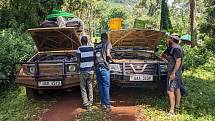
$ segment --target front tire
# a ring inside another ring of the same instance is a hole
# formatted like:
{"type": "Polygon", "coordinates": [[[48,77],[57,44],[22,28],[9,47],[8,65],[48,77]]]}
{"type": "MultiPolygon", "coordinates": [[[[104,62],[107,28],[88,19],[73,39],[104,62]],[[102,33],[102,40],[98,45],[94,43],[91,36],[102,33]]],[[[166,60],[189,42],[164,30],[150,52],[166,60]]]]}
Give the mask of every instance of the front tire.
{"type": "Polygon", "coordinates": [[[29,99],[33,99],[37,98],[39,94],[37,90],[32,88],[26,87],[26,95],[29,99]]]}

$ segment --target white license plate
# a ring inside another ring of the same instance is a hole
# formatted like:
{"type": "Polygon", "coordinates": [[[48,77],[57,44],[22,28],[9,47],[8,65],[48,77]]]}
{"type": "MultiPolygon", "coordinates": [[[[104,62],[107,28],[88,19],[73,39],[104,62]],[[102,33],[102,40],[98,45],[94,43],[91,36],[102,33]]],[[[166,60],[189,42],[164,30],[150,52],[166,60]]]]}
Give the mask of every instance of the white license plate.
{"type": "Polygon", "coordinates": [[[39,81],[38,84],[38,86],[62,86],[62,82],[60,81],[39,81]]]}
{"type": "Polygon", "coordinates": [[[130,81],[153,81],[153,75],[137,74],[133,74],[135,75],[130,75],[130,81]]]}

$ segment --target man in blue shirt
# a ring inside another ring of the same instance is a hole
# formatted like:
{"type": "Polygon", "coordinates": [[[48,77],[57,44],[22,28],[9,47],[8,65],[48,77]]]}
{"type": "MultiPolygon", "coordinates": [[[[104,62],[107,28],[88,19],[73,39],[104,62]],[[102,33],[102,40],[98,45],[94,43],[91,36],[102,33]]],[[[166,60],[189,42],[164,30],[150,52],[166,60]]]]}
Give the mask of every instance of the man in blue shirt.
{"type": "Polygon", "coordinates": [[[81,45],[77,50],[77,56],[80,67],[80,83],[81,93],[83,101],[83,106],[87,109],[88,109],[92,106],[93,100],[93,90],[92,83],[94,68],[94,48],[88,45],[88,37],[84,35],[81,38],[82,47],[81,45]],[[86,85],[88,88],[88,94],[87,96],[86,85]]]}
{"type": "Polygon", "coordinates": [[[109,60],[113,61],[111,56],[110,51],[112,48],[112,46],[108,38],[108,35],[106,33],[102,33],[101,36],[101,43],[96,46],[95,49],[95,57],[96,73],[96,77],[98,82],[99,96],[100,101],[101,105],[105,106],[106,111],[109,112],[110,112],[111,108],[110,107],[110,96],[109,92],[110,86],[110,75],[109,64],[109,60]]]}

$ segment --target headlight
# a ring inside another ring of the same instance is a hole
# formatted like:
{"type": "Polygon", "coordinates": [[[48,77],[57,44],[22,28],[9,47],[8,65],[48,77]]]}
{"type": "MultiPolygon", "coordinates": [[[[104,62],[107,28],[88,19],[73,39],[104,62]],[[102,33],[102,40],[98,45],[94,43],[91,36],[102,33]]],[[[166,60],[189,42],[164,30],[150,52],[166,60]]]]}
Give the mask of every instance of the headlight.
{"type": "Polygon", "coordinates": [[[167,72],[167,65],[160,65],[160,71],[163,72],[167,72]]]}
{"type": "Polygon", "coordinates": [[[121,72],[121,69],[119,64],[110,64],[110,71],[121,72]]]}
{"type": "Polygon", "coordinates": [[[68,70],[69,72],[73,72],[76,71],[76,66],[74,65],[68,65],[68,70]]]}
{"type": "Polygon", "coordinates": [[[28,70],[31,74],[34,74],[36,69],[35,68],[34,66],[30,66],[29,65],[28,70]]]}

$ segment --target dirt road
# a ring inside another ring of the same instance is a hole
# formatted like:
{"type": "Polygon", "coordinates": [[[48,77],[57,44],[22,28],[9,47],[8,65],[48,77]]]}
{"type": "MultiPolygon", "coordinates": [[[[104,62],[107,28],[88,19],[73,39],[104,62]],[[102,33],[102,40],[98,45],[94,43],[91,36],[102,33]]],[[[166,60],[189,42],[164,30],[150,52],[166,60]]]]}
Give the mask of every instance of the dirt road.
{"type": "MultiPolygon", "coordinates": [[[[57,101],[50,106],[47,110],[40,114],[36,120],[37,121],[74,121],[76,117],[80,112],[85,111],[85,110],[81,108],[81,97],[79,88],[76,88],[69,93],[63,94],[58,97],[57,101]]],[[[144,119],[138,117],[138,109],[136,105],[136,101],[131,96],[135,94],[135,91],[133,90],[128,89],[124,88],[126,89],[113,89],[111,92],[111,100],[112,110],[109,115],[110,119],[110,121],[144,121],[144,119]]]]}

